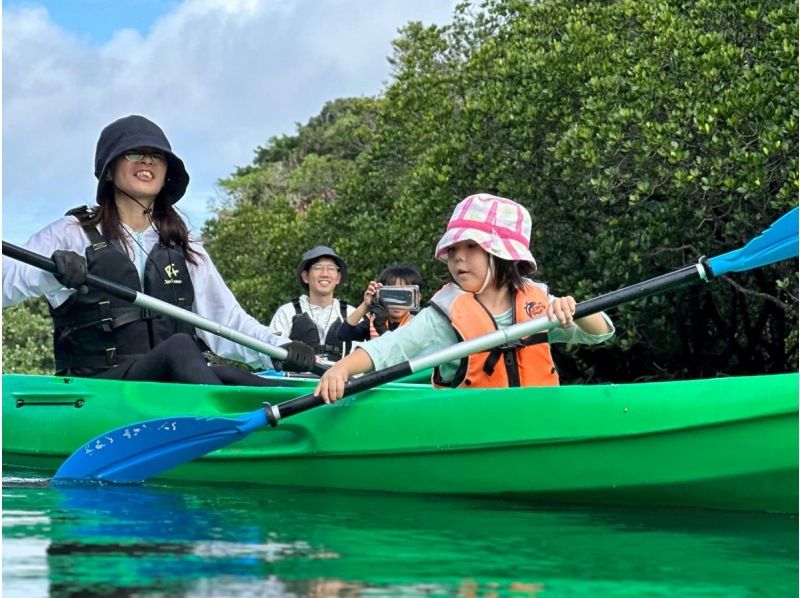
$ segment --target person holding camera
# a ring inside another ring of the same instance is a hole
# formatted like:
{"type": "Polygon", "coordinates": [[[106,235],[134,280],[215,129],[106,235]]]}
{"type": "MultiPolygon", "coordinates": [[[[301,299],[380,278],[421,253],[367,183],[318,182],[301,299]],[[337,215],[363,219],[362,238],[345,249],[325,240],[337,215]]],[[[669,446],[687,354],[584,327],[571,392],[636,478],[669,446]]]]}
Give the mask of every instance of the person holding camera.
{"type": "Polygon", "coordinates": [[[395,264],[381,271],[378,282],[371,280],[365,292],[363,302],[349,315],[338,329],[337,335],[340,341],[367,341],[406,324],[414,317],[410,312],[418,308],[418,304],[414,307],[412,297],[418,296],[418,290],[422,283],[421,273],[417,267],[409,264],[395,264]],[[385,286],[395,286],[400,296],[396,303],[400,305],[396,307],[388,305],[381,296],[381,289],[385,286]],[[405,297],[410,298],[406,302],[405,297]]]}
{"type": "Polygon", "coordinates": [[[39,254],[51,255],[58,272],[54,275],[10,259],[3,259],[3,308],[11,306],[30,297],[46,296],[54,323],[55,368],[57,375],[145,381],[266,386],[275,383],[231,365],[209,365],[203,352],[209,348],[218,355],[263,370],[273,366],[269,357],[173,318],[148,311],[85,284],[88,273],[128,287],[273,345],[284,345],[290,355],[283,367],[306,372],[315,361],[313,349],[277,336],[242,309],[202,246],[189,238],[188,227],[174,206],[186,192],[190,178],[182,160],[174,153],[162,129],[143,116],[131,115],[114,121],[102,130],[95,151],[96,206],[75,208],[31,237],[24,247],[39,254]]]}
{"type": "Polygon", "coordinates": [[[346,302],[334,297],[335,289],[347,279],[347,263],[330,247],[320,245],[306,251],[295,272],[297,280],[306,290],[308,294],[303,294],[278,308],[271,321],[270,327],[274,333],[311,346],[316,354],[326,361],[333,362],[337,361],[349,353],[352,347],[351,343],[340,341],[337,337],[338,328],[355,309],[346,302]]]}

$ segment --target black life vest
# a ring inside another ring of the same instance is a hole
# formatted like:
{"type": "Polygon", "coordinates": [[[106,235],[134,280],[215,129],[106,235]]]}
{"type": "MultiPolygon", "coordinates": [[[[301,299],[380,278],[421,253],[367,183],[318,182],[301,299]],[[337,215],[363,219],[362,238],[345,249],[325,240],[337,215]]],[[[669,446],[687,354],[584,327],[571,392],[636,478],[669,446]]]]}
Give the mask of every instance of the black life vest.
{"type": "MultiPolygon", "coordinates": [[[[141,308],[101,291],[90,288],[87,294],[74,293],[59,307],[50,310],[54,321],[54,349],[57,375],[93,376],[123,363],[129,363],[146,353],[160,342],[174,334],[182,332],[194,335],[196,330],[189,324],[141,308]]],[[[156,243],[150,251],[146,262],[143,288],[136,268],[118,241],[106,242],[95,227],[84,227],[84,231],[91,243],[85,253],[89,273],[135,289],[160,300],[191,310],[194,302],[194,291],[183,252],[180,247],[156,243]]],[[[66,212],[84,222],[89,216],[86,205],[66,212]]]]}
{"type": "Polygon", "coordinates": [[[337,361],[350,352],[353,344],[349,341],[343,343],[337,339],[338,328],[347,317],[347,302],[340,300],[340,317],[330,325],[326,333],[325,341],[321,344],[317,325],[308,314],[302,311],[299,298],[293,298],[292,303],[295,310],[295,314],[292,319],[292,325],[289,335],[290,340],[300,341],[314,348],[315,354],[320,355],[329,361],[337,361]]]}

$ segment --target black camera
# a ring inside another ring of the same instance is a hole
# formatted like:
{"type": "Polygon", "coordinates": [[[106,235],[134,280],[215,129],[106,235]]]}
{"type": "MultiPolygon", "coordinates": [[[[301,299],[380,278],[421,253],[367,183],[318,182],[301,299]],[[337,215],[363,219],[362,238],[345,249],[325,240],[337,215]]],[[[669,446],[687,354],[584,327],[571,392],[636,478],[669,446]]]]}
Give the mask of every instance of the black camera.
{"type": "Polygon", "coordinates": [[[401,309],[413,311],[419,310],[420,306],[420,293],[418,285],[405,285],[401,286],[382,286],[374,297],[381,301],[387,308],[401,309]]]}

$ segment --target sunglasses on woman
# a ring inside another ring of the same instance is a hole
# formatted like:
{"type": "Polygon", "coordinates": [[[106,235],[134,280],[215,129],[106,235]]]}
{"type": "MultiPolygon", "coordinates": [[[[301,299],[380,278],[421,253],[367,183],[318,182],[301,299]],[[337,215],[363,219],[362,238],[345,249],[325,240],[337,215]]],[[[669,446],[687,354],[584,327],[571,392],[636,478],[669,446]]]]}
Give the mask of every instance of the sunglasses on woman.
{"type": "Polygon", "coordinates": [[[126,158],[125,159],[131,162],[139,162],[143,160],[146,155],[154,162],[158,162],[162,163],[166,161],[166,154],[160,151],[154,150],[147,151],[143,150],[129,150],[122,155],[126,158]]]}

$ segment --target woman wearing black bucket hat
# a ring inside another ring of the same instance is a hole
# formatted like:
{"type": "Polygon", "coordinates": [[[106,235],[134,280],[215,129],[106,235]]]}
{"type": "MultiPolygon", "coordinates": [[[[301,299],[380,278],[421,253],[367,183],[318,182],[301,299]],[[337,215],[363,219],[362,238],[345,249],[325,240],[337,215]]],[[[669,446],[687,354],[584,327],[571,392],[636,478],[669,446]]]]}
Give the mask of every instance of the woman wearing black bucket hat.
{"type": "MultiPolygon", "coordinates": [[[[56,276],[5,258],[3,266],[3,304],[4,308],[30,297],[44,295],[49,301],[54,322],[54,345],[57,375],[212,384],[268,385],[266,380],[231,366],[207,366],[200,344],[205,343],[215,354],[260,368],[271,368],[269,357],[169,317],[151,313],[100,291],[83,286],[87,272],[141,291],[156,298],[187,309],[224,326],[274,345],[287,343],[245,312],[239,305],[201,245],[189,239],[188,227],[173,206],[185,193],[190,177],[159,126],[142,116],[133,115],[116,120],[102,130],[96,148],[94,173],[98,180],[95,206],[76,208],[35,235],[25,245],[30,251],[51,256],[59,271],[56,276]]],[[[313,348],[294,342],[286,346],[290,356],[283,368],[307,372],[315,360],[313,348]]]]}

